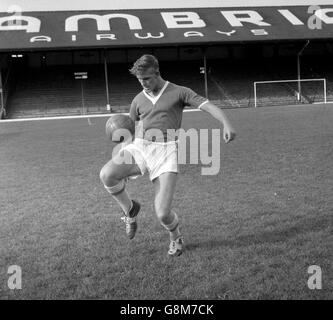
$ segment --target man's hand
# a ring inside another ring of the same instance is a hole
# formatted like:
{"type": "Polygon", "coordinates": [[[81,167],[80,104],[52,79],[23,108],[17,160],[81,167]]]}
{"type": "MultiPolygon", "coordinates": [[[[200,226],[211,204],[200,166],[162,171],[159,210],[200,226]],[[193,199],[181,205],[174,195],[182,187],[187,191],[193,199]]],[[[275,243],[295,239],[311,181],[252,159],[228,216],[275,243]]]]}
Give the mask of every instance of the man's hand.
{"type": "Polygon", "coordinates": [[[223,125],[223,138],[226,143],[228,143],[234,140],[236,136],[235,130],[234,129],[230,123],[227,117],[223,111],[211,102],[208,101],[202,105],[200,109],[203,111],[207,112],[211,115],[216,119],[220,121],[223,125]]]}
{"type": "Polygon", "coordinates": [[[236,133],[232,126],[230,124],[226,124],[225,126],[224,124],[223,134],[223,138],[226,144],[234,140],[236,136],[236,133]]]}

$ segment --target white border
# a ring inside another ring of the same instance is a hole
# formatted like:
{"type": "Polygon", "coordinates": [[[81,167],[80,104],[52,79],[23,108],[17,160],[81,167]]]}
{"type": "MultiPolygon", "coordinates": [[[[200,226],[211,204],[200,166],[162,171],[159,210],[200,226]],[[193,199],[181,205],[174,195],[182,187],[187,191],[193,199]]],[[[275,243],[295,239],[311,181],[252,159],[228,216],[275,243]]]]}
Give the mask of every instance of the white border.
{"type": "Polygon", "coordinates": [[[128,0],[69,0],[59,0],[55,1],[51,0],[0,0],[0,12],[7,12],[10,7],[15,8],[21,8],[22,13],[32,11],[36,12],[51,11],[62,11],[101,10],[150,9],[171,9],[190,8],[235,7],[253,7],[286,6],[299,6],[322,5],[333,5],[332,0],[248,0],[142,0],[138,1],[128,0]]]}

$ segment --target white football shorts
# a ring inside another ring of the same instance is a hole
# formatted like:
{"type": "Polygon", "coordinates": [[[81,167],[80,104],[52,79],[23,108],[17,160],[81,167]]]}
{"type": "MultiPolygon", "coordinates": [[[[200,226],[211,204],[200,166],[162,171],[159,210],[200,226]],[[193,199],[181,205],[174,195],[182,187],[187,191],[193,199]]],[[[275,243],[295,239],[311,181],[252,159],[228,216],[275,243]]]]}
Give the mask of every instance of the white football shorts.
{"type": "Polygon", "coordinates": [[[151,181],[152,181],[163,173],[169,172],[173,172],[178,173],[178,156],[177,149],[178,151],[177,141],[161,142],[154,142],[143,139],[136,138],[133,142],[125,146],[121,151],[125,150],[129,152],[133,157],[136,163],[140,169],[142,175],[149,172],[149,177],[151,181]]]}

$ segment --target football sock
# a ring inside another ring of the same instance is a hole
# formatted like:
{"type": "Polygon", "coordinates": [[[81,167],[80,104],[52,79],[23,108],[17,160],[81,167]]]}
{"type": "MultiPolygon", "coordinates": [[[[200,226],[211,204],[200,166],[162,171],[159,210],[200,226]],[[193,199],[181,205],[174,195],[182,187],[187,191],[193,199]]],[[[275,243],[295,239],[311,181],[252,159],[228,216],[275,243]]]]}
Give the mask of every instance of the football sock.
{"type": "Polygon", "coordinates": [[[170,231],[170,240],[173,241],[174,241],[180,237],[181,235],[179,228],[179,226],[177,226],[176,229],[175,229],[172,231],[170,231]]]}
{"type": "Polygon", "coordinates": [[[181,234],[179,228],[179,222],[177,214],[172,211],[170,212],[171,216],[173,216],[172,221],[171,223],[167,224],[161,223],[164,228],[169,231],[171,241],[174,241],[181,236],[181,234]]]}
{"type": "Polygon", "coordinates": [[[125,182],[126,181],[122,180],[117,184],[115,185],[110,187],[106,186],[104,186],[105,188],[113,197],[118,203],[126,215],[127,215],[130,210],[132,207],[132,201],[129,196],[125,188],[125,182]]]}

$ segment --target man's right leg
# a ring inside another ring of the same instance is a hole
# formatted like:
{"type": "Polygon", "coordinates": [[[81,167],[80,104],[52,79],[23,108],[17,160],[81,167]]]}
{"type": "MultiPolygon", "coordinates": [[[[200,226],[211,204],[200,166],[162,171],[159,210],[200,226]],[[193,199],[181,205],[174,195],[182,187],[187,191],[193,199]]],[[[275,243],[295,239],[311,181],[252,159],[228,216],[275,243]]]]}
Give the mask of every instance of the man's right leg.
{"type": "Polygon", "coordinates": [[[135,175],[141,175],[141,171],[128,151],[124,150],[120,152],[120,154],[116,156],[107,163],[102,169],[100,173],[100,178],[106,189],[113,197],[118,203],[122,209],[125,215],[126,230],[127,236],[131,239],[135,236],[137,225],[135,217],[136,217],[140,209],[140,204],[133,200],[131,200],[125,188],[125,178],[135,175]],[[128,163],[121,163],[121,159],[124,159],[124,153],[126,152],[127,159],[131,158],[132,161],[128,163]]]}

